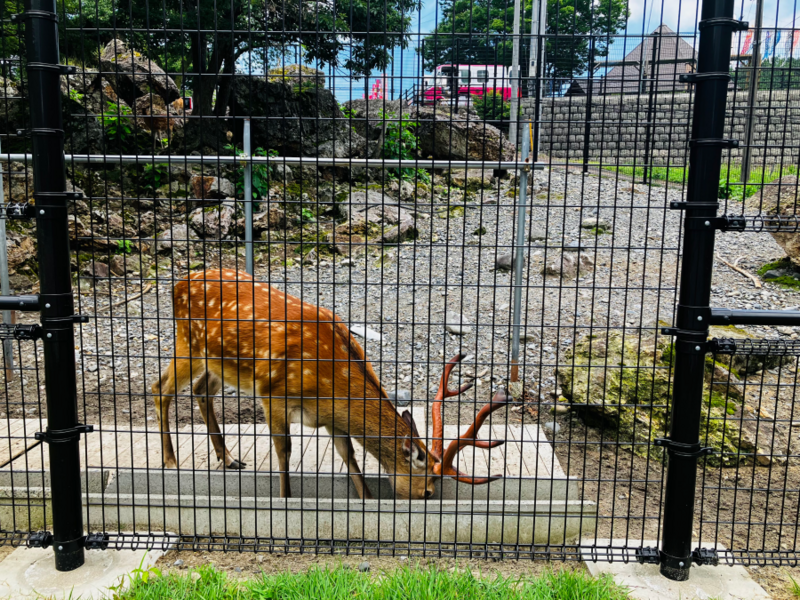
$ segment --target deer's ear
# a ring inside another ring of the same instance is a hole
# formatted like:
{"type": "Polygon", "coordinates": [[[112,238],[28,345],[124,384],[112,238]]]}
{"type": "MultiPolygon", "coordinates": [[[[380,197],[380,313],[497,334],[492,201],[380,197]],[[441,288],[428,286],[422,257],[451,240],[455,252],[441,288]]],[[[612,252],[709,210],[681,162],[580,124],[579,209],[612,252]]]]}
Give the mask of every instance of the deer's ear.
{"type": "Polygon", "coordinates": [[[411,429],[412,435],[415,439],[420,437],[415,423],[411,414],[407,409],[402,413],[401,417],[403,420],[409,427],[411,429]]]}
{"type": "Polygon", "coordinates": [[[427,467],[426,454],[412,438],[410,435],[403,440],[402,448],[404,457],[413,469],[423,469],[427,467]]]}

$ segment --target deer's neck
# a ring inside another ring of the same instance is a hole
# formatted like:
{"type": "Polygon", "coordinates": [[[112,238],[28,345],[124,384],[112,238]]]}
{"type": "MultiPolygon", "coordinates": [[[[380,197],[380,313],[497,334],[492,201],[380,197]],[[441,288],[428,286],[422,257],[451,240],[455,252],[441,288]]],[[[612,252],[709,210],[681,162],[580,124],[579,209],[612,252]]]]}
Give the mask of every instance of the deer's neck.
{"type": "Polygon", "coordinates": [[[392,403],[387,399],[365,399],[363,417],[350,418],[350,436],[358,439],[369,453],[376,457],[380,463],[387,472],[397,472],[398,468],[407,463],[402,454],[402,443],[411,433],[410,428],[400,416],[392,403]]]}

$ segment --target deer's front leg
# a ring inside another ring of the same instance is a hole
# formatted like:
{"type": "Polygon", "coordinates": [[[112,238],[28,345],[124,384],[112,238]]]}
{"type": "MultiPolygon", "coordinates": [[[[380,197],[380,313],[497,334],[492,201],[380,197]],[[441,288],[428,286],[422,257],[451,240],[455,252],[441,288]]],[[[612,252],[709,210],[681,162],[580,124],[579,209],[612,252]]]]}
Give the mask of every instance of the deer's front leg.
{"type": "Polygon", "coordinates": [[[355,458],[355,451],[350,437],[348,433],[340,429],[326,425],[326,429],[333,439],[334,446],[339,454],[348,466],[348,471],[355,486],[358,494],[361,499],[372,499],[372,496],[355,458]]]}
{"type": "Polygon", "coordinates": [[[280,481],[280,497],[285,498],[291,498],[291,490],[289,476],[289,465],[291,453],[291,439],[289,435],[289,429],[287,421],[274,414],[270,420],[270,432],[278,462],[280,481]]]}

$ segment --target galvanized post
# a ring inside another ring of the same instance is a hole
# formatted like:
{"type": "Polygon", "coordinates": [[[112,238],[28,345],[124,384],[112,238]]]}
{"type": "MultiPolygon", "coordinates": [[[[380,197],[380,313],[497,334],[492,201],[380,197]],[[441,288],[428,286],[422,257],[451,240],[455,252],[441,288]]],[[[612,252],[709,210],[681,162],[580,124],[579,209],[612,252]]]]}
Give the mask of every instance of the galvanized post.
{"type": "Polygon", "coordinates": [[[691,562],[697,459],[708,451],[700,446],[700,423],[708,332],[711,310],[709,306],[714,255],[715,232],[713,227],[704,227],[706,220],[716,216],[718,187],[723,147],[731,147],[735,143],[724,139],[726,104],[732,33],[742,25],[733,19],[733,0],[704,0],[699,24],[698,71],[681,79],[696,85],[689,159],[689,170],[686,203],[675,203],[686,212],[685,221],[679,298],[675,328],[665,332],[674,335],[675,362],[674,381],[669,437],[656,441],[667,450],[668,461],[664,502],[662,546],[660,556],[662,575],[677,581],[688,579],[691,562]]]}
{"type": "MultiPolygon", "coordinates": [[[[6,219],[0,217],[0,291],[3,296],[9,296],[13,293],[10,288],[7,248],[6,225],[6,219]]],[[[3,339],[3,357],[6,377],[9,381],[13,379],[14,370],[13,341],[10,339],[3,339]]],[[[16,311],[4,310],[2,313],[3,324],[13,324],[16,311]]],[[[3,184],[2,163],[0,163],[0,207],[4,207],[5,203],[3,184]]],[[[9,173],[9,189],[11,183],[9,173]]]]}
{"type": "Polygon", "coordinates": [[[247,273],[252,276],[254,272],[253,224],[253,202],[252,185],[251,136],[251,119],[247,117],[244,121],[243,146],[244,156],[247,160],[244,166],[244,194],[245,224],[245,264],[247,273]]]}
{"type": "Polygon", "coordinates": [[[36,436],[49,445],[53,539],[56,570],[70,571],[84,564],[84,538],[79,437],[87,428],[78,424],[74,330],[75,315],[71,279],[69,236],[67,218],[67,201],[60,79],[59,52],[56,0],[25,0],[22,18],[24,22],[31,127],[32,157],[40,287],[39,305],[42,327],[48,431],[36,436]]]}
{"type": "MultiPolygon", "coordinates": [[[[510,382],[513,384],[518,382],[521,326],[521,312],[523,283],[522,279],[526,245],[525,241],[525,228],[527,201],[528,178],[530,166],[526,165],[521,169],[519,199],[517,211],[517,219],[515,235],[515,245],[513,265],[513,285],[514,289],[513,308],[512,353],[510,382]]],[[[528,133],[529,124],[524,124],[523,128],[522,143],[522,160],[527,160],[529,156],[529,137],[528,133]]],[[[514,399],[519,399],[522,393],[521,387],[511,385],[510,390],[514,399]]]]}

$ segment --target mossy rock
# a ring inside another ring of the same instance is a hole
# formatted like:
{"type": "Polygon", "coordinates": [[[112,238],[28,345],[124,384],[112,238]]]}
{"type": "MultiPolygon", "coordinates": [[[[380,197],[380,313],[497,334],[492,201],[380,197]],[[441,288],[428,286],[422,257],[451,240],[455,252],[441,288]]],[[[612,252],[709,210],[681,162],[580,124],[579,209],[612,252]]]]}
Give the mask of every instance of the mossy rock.
{"type": "Polygon", "coordinates": [[[785,288],[796,289],[800,289],[800,268],[794,265],[789,257],[785,257],[776,261],[768,263],[759,268],[757,272],[761,276],[762,280],[779,285],[785,288]]]}
{"type": "MultiPolygon", "coordinates": [[[[566,355],[567,366],[559,368],[557,375],[564,394],[589,425],[601,427],[639,456],[661,458],[664,450],[654,444],[654,439],[667,435],[669,419],[668,407],[671,403],[673,354],[671,340],[657,341],[652,337],[627,336],[623,341],[622,333],[612,332],[605,336],[590,336],[580,341],[566,355]]],[[[741,431],[739,415],[742,409],[738,398],[711,388],[712,376],[717,368],[715,380],[719,380],[718,366],[708,356],[701,417],[701,444],[716,451],[706,459],[708,465],[734,466],[741,460],[738,452],[751,453],[755,450],[749,436],[741,431]]]]}

